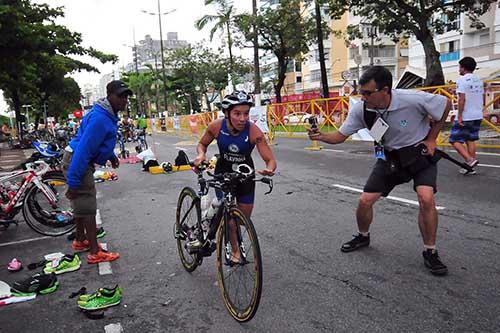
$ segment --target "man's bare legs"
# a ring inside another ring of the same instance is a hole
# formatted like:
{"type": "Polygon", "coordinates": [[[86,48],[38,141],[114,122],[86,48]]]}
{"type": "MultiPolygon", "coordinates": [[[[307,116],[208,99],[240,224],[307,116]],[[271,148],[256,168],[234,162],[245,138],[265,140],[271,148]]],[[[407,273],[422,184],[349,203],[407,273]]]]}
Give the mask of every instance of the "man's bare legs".
{"type": "Polygon", "coordinates": [[[99,248],[97,238],[96,216],[88,216],[84,218],[84,222],[86,234],[90,247],[90,251],[89,249],[90,254],[96,254],[99,250],[99,248]]]}
{"type": "Polygon", "coordinates": [[[472,160],[476,159],[476,145],[475,141],[468,141],[466,142],[468,154],[469,154],[472,160]]]}
{"type": "Polygon", "coordinates": [[[427,248],[434,248],[436,244],[436,238],[438,222],[438,217],[434,197],[434,189],[430,186],[419,186],[418,185],[416,189],[419,203],[419,209],[418,222],[424,245],[427,248]]]}
{"type": "Polygon", "coordinates": [[[362,233],[368,233],[370,225],[373,219],[373,206],[377,200],[381,197],[382,193],[371,193],[363,192],[360,197],[357,208],[356,212],[356,216],[358,228],[358,231],[362,233]]]}
{"type": "Polygon", "coordinates": [[[463,157],[466,162],[470,161],[474,158],[475,158],[475,148],[474,151],[474,157],[472,157],[469,152],[469,149],[464,146],[465,145],[459,142],[453,142],[452,144],[456,151],[463,157]]]}
{"type": "Polygon", "coordinates": [[[85,217],[75,217],[76,231],[75,239],[79,242],[83,242],[86,238],[87,240],[85,233],[85,217]]]}

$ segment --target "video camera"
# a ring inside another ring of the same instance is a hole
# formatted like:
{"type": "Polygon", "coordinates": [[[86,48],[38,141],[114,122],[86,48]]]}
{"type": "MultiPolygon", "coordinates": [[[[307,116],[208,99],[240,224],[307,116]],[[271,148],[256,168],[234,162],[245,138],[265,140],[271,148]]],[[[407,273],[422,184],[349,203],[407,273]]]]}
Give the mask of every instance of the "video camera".
{"type": "Polygon", "coordinates": [[[311,126],[312,129],[316,129],[318,126],[318,120],[316,116],[312,116],[308,118],[308,121],[311,126]]]}

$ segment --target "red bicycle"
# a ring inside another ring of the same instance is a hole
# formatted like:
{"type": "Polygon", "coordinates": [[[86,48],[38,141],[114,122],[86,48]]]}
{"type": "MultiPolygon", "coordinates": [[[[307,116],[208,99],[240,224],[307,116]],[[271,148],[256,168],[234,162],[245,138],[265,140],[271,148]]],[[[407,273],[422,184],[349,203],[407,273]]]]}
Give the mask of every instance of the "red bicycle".
{"type": "Polygon", "coordinates": [[[75,227],[69,201],[64,195],[67,186],[65,178],[61,171],[51,171],[50,165],[43,161],[37,161],[26,164],[26,170],[14,171],[0,174],[0,224],[5,229],[12,224],[18,224],[14,217],[21,211],[26,222],[32,229],[41,234],[49,236],[59,236],[72,231],[75,227]]]}

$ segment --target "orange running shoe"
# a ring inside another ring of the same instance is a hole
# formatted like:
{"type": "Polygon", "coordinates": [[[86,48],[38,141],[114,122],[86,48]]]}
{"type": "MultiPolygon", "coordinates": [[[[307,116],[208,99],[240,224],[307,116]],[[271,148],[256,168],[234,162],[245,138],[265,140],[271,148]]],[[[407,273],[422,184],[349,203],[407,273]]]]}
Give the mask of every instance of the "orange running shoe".
{"type": "MultiPolygon", "coordinates": [[[[82,252],[88,251],[90,249],[90,245],[88,240],[86,239],[82,242],[75,240],[72,243],[72,247],[73,251],[77,253],[82,252]]],[[[101,243],[98,244],[99,249],[102,249],[101,243]]]]}
{"type": "Polygon", "coordinates": [[[94,264],[102,262],[110,262],[115,260],[119,258],[120,254],[116,252],[109,252],[101,249],[95,254],[90,254],[90,252],[87,256],[87,260],[88,264],[94,264]]]}

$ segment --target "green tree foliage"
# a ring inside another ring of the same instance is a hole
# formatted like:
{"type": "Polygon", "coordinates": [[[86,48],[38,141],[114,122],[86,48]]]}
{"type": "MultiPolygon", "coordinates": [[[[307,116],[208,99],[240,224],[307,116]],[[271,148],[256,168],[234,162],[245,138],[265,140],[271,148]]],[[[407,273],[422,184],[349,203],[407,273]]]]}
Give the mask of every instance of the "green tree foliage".
{"type": "Polygon", "coordinates": [[[367,0],[328,0],[330,9],[334,13],[344,10],[350,9],[353,14],[363,17],[363,21],[377,27],[379,31],[391,35],[396,38],[402,35],[412,34],[422,43],[425,54],[425,58],[427,73],[425,84],[428,86],[444,84],[444,77],[439,57],[440,56],[433,39],[434,35],[443,33],[449,27],[448,22],[455,20],[463,13],[471,20],[471,26],[477,28],[485,27],[479,19],[481,15],[485,13],[496,0],[455,0],[451,1],[435,0],[389,0],[383,1],[367,0]]]}
{"type": "Polygon", "coordinates": [[[72,112],[77,109],[81,109],[80,102],[81,94],[80,89],[76,81],[70,77],[62,78],[62,84],[59,90],[52,93],[47,100],[47,109],[50,110],[50,115],[56,117],[60,121],[67,118],[68,114],[72,112]]]}
{"type": "MultiPolygon", "coordinates": [[[[167,86],[174,92],[176,98],[180,103],[183,111],[178,113],[188,113],[188,110],[192,109],[196,111],[201,111],[201,103],[199,99],[202,95],[209,106],[213,99],[208,96],[216,97],[216,93],[221,94],[222,90],[227,86],[230,69],[229,64],[231,60],[201,45],[196,45],[172,51],[168,54],[166,59],[169,64],[170,73],[167,86]]],[[[240,57],[233,57],[233,79],[236,84],[246,75],[251,72],[252,68],[248,61],[240,57]]]]}
{"type": "Polygon", "coordinates": [[[155,81],[155,73],[150,71],[148,72],[144,72],[134,73],[136,72],[125,73],[122,79],[126,82],[130,89],[134,92],[134,96],[130,97],[130,104],[133,108],[133,113],[138,115],[141,113],[140,110],[147,110],[149,103],[153,101],[153,97],[155,97],[155,91],[153,88],[155,81]],[[139,104],[141,108],[138,110],[134,108],[139,104]],[[136,101],[137,97],[140,99],[136,101]]]}
{"type": "Polygon", "coordinates": [[[215,34],[218,31],[226,35],[227,41],[227,46],[229,54],[229,66],[231,77],[235,70],[235,61],[232,50],[233,44],[233,37],[235,26],[235,17],[236,19],[235,9],[231,1],[225,0],[205,0],[205,5],[216,5],[217,11],[216,15],[205,15],[195,22],[195,26],[199,31],[209,24],[213,24],[213,25],[210,31],[210,40],[212,41],[215,34]]]}
{"type": "MultiPolygon", "coordinates": [[[[65,79],[65,75],[74,71],[99,71],[94,67],[80,61],[70,58],[70,56],[81,56],[85,55],[99,59],[101,62],[116,61],[116,56],[105,54],[94,49],[81,46],[82,40],[80,33],[71,32],[64,26],[56,24],[55,20],[64,15],[63,8],[52,8],[46,4],[33,4],[28,0],[3,0],[0,4],[0,89],[4,90],[9,102],[16,112],[16,118],[19,118],[22,104],[49,101],[51,97],[57,95],[57,99],[65,97],[57,93],[70,85],[75,86],[65,79]],[[28,96],[32,100],[25,100],[28,96]]],[[[71,104],[71,99],[67,102],[71,104]]]]}
{"type": "Polygon", "coordinates": [[[259,48],[275,55],[278,61],[277,71],[277,75],[274,81],[274,89],[277,101],[281,102],[281,92],[286,76],[287,67],[292,60],[302,61],[303,55],[308,53],[310,45],[316,41],[316,31],[314,17],[309,16],[304,14],[301,9],[301,1],[297,0],[282,0],[276,8],[265,8],[256,16],[248,14],[239,15],[237,19],[237,25],[247,41],[251,41],[254,35],[253,24],[257,27],[256,33],[259,35],[259,48]]]}

